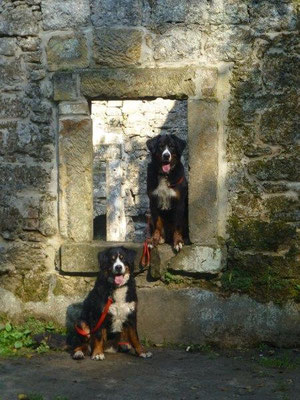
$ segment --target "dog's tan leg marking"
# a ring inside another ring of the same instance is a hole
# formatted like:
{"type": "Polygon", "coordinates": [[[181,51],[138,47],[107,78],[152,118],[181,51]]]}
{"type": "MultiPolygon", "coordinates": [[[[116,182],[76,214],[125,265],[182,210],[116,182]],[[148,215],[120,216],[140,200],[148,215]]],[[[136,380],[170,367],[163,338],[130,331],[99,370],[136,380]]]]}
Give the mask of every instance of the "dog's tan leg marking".
{"type": "Polygon", "coordinates": [[[135,327],[128,327],[128,335],[131,346],[132,345],[136,352],[138,356],[144,358],[148,358],[152,357],[152,353],[150,352],[145,352],[139,340],[137,332],[135,327]]]}
{"type": "Polygon", "coordinates": [[[163,226],[163,222],[161,217],[158,217],[156,223],[155,229],[151,239],[151,244],[155,247],[160,243],[164,243],[164,236],[163,238],[164,231],[163,226]]]}
{"type": "Polygon", "coordinates": [[[77,360],[82,359],[84,359],[85,355],[88,354],[89,350],[89,343],[84,343],[83,345],[79,346],[74,349],[72,357],[77,360]]]}
{"type": "Polygon", "coordinates": [[[92,360],[103,360],[105,359],[104,352],[104,343],[106,340],[107,336],[106,329],[102,329],[101,332],[101,339],[99,339],[95,337],[94,340],[93,346],[93,350],[92,357],[91,355],[92,360]]]}
{"type": "Polygon", "coordinates": [[[173,237],[173,241],[174,249],[178,252],[182,249],[183,245],[183,240],[181,232],[179,230],[175,230],[173,237]]]}

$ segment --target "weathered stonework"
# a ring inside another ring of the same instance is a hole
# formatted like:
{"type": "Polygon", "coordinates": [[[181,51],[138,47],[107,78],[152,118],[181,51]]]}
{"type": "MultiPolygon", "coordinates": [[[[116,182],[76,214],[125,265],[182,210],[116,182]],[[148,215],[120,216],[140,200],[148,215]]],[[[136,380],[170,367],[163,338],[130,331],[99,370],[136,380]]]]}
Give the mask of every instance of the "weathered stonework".
{"type": "Polygon", "coordinates": [[[105,65],[113,67],[128,65],[138,65],[141,54],[141,49],[143,36],[142,31],[134,29],[120,29],[103,28],[95,30],[94,47],[94,57],[96,64],[105,65]]]}
{"type": "MultiPolygon", "coordinates": [[[[300,277],[299,272],[299,197],[300,191],[297,106],[299,27],[299,2],[295,0],[237,1],[229,0],[201,1],[73,0],[3,0],[0,5],[1,94],[0,99],[0,254],[1,310],[12,316],[28,312],[56,318],[63,323],[66,315],[79,310],[78,304],[93,284],[90,278],[59,275],[59,250],[69,241],[87,241],[92,247],[92,164],[91,120],[87,100],[95,99],[119,101],[161,97],[175,100],[188,99],[188,113],[190,185],[190,229],[192,242],[197,246],[222,249],[227,262],[221,274],[215,277],[216,286],[225,298],[199,288],[185,294],[172,290],[153,291],[150,287],[141,291],[140,332],[152,340],[206,341],[230,344],[249,344],[263,340],[279,345],[299,344],[298,319],[300,277]],[[160,314],[174,316],[174,303],[182,312],[174,324],[174,334],[161,323],[160,314]],[[149,305],[148,297],[160,306],[151,313],[143,312],[149,305]],[[191,337],[184,337],[182,325],[189,326],[191,337]],[[229,316],[242,314],[238,322],[229,316]],[[188,309],[194,310],[186,321],[188,309]],[[64,49],[70,44],[70,53],[64,49]],[[283,306],[274,306],[272,301],[283,306]]],[[[156,277],[161,277],[166,271],[160,264],[156,277]]],[[[131,106],[130,118],[134,120],[135,106],[131,106]]],[[[137,149],[133,146],[127,151],[135,153],[137,149]]],[[[144,281],[143,285],[151,287],[151,282],[144,281]]]]}
{"type": "Polygon", "coordinates": [[[52,36],[48,43],[46,50],[47,56],[48,67],[50,71],[63,70],[72,70],[75,68],[84,68],[89,66],[87,43],[85,35],[82,33],[77,35],[69,34],[64,36],[58,35],[52,36]]]}
{"type": "Polygon", "coordinates": [[[92,185],[92,141],[91,120],[87,118],[77,119],[79,120],[60,119],[59,163],[59,181],[60,185],[59,189],[60,201],[60,226],[61,234],[65,237],[77,241],[87,241],[92,239],[92,194],[93,190],[92,185]]]}
{"type": "Polygon", "coordinates": [[[191,68],[168,68],[156,70],[151,68],[143,69],[123,69],[101,69],[94,71],[83,72],[81,75],[81,93],[89,98],[101,97],[104,98],[116,98],[156,97],[170,97],[175,96],[178,98],[182,98],[195,95],[195,86],[193,79],[195,75],[195,71],[191,68]]]}

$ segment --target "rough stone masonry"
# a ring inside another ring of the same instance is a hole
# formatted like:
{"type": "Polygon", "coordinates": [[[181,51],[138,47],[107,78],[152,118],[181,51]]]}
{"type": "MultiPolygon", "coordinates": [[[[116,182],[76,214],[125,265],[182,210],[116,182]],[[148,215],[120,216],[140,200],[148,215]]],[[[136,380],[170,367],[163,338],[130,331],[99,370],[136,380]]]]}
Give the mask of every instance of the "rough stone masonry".
{"type": "Polygon", "coordinates": [[[140,333],[149,339],[201,343],[208,342],[222,345],[251,344],[266,340],[275,344],[294,345],[300,343],[299,194],[300,190],[299,125],[297,113],[299,78],[299,0],[76,0],[3,0],[0,5],[0,259],[0,311],[13,319],[28,313],[55,319],[63,324],[71,319],[94,280],[85,270],[72,272],[72,254],[80,254],[83,266],[93,264],[100,243],[93,241],[93,151],[90,103],[95,100],[137,100],[161,98],[187,101],[188,140],[189,144],[190,230],[193,245],[169,263],[168,248],[158,252],[159,266],[155,282],[141,275],[137,282],[140,288],[140,333]],[[161,336],[154,337],[155,327],[160,327],[161,336]],[[165,315],[174,315],[174,320],[166,322],[165,315]],[[183,270],[192,261],[190,271],[183,270]],[[188,324],[190,333],[183,331],[188,324]]]}

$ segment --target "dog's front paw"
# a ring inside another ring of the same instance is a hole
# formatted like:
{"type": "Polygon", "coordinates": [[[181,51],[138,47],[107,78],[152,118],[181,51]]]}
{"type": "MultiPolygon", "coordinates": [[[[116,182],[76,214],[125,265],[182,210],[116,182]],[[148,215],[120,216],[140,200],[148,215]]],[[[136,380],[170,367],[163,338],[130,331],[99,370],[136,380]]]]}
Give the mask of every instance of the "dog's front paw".
{"type": "Polygon", "coordinates": [[[180,252],[180,251],[183,247],[183,242],[179,241],[180,242],[174,243],[174,248],[176,252],[180,252]]]}
{"type": "Polygon", "coordinates": [[[152,357],[152,353],[150,352],[142,352],[144,353],[140,353],[139,356],[139,357],[144,358],[151,358],[152,357]]]}
{"type": "Polygon", "coordinates": [[[75,352],[72,357],[74,358],[72,359],[79,360],[84,359],[84,357],[85,357],[83,352],[80,350],[79,350],[75,352]]]}
{"type": "Polygon", "coordinates": [[[95,361],[101,360],[101,361],[105,359],[105,357],[103,353],[98,353],[100,354],[93,354],[91,358],[93,360],[97,360],[95,361]]]}

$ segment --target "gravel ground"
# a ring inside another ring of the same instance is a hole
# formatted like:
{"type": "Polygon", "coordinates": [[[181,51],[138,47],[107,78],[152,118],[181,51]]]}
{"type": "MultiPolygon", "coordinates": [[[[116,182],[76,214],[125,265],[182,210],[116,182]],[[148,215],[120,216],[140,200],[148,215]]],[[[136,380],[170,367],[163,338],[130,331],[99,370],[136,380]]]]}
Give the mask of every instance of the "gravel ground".
{"type": "Polygon", "coordinates": [[[129,354],[107,354],[105,361],[93,361],[88,358],[81,361],[73,361],[68,353],[58,352],[27,358],[0,359],[0,400],[16,400],[20,394],[26,394],[29,400],[90,400],[103,399],[108,400],[129,399],[181,399],[230,400],[239,398],[253,400],[300,400],[300,353],[296,350],[283,350],[273,349],[238,351],[223,351],[189,352],[177,349],[154,348],[152,359],[141,359],[129,354]]]}

